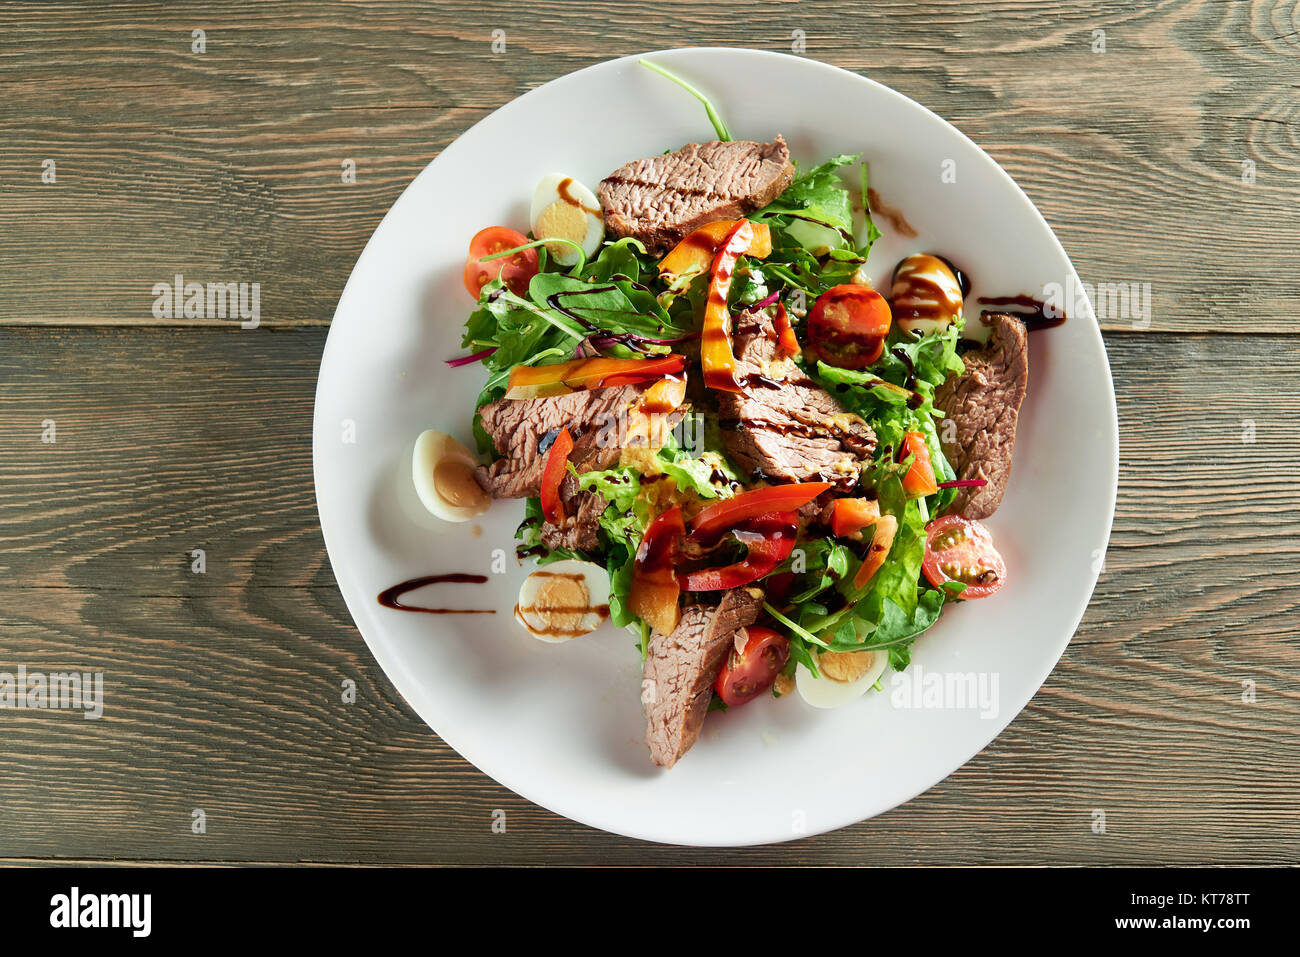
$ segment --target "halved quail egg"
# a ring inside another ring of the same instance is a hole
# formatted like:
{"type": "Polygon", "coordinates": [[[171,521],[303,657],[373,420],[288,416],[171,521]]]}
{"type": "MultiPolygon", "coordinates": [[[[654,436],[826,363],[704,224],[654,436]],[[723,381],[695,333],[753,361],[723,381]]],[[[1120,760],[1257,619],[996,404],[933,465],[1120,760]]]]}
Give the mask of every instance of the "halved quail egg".
{"type": "Polygon", "coordinates": [[[888,650],[845,652],[823,652],[816,658],[821,677],[816,677],[802,664],[796,668],[795,683],[800,696],[813,707],[827,709],[841,706],[859,698],[875,685],[888,666],[889,658],[888,650]]]}
{"type": "Polygon", "coordinates": [[[896,325],[905,331],[926,334],[941,330],[962,318],[965,291],[954,269],[943,259],[934,255],[922,253],[905,257],[895,269],[892,280],[891,305],[896,325]]]}
{"type": "Polygon", "coordinates": [[[421,433],[415,444],[412,459],[412,478],[418,497],[427,510],[438,518],[451,522],[465,522],[487,511],[491,504],[491,497],[476,481],[474,471],[479,464],[477,458],[460,442],[443,432],[431,429],[421,433]]]}
{"type": "Polygon", "coordinates": [[[534,637],[549,643],[560,643],[593,631],[609,617],[609,578],[605,569],[595,564],[573,560],[565,560],[549,564],[531,573],[523,583],[515,610],[516,620],[534,637]]]}
{"type": "MultiPolygon", "coordinates": [[[[599,249],[604,236],[604,220],[599,200],[588,188],[571,176],[554,173],[544,177],[536,188],[532,202],[530,218],[534,238],[541,240],[559,238],[569,240],[580,245],[588,257],[594,256],[599,249]]],[[[578,258],[577,250],[564,243],[547,243],[546,248],[551,258],[562,265],[574,265],[578,258]]]]}

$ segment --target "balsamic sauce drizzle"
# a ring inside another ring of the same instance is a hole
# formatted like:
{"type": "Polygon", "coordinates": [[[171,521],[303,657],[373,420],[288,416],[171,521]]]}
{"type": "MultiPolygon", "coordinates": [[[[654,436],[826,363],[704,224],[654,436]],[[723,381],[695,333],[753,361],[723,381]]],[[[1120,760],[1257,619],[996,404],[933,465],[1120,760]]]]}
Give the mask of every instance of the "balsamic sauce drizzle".
{"type": "Polygon", "coordinates": [[[985,305],[1015,308],[1009,309],[984,310],[984,314],[991,312],[1006,312],[1021,320],[1029,331],[1059,326],[1066,322],[1064,310],[1027,295],[996,297],[979,297],[979,302],[985,305]]]}
{"type": "Polygon", "coordinates": [[[396,610],[434,614],[496,614],[495,610],[487,609],[463,609],[431,608],[403,604],[400,600],[401,596],[408,592],[431,584],[446,583],[485,584],[488,580],[487,576],[462,573],[444,574],[414,578],[388,588],[379,594],[378,601],[381,606],[396,610]]]}

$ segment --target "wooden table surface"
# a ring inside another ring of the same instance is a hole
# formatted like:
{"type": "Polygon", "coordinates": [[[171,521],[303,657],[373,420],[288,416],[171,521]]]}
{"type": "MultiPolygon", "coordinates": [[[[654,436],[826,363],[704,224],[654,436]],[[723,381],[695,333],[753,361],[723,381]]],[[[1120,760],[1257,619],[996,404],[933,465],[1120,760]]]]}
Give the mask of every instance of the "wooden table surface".
{"type": "Polygon", "coordinates": [[[1297,646],[1300,560],[1300,278],[1300,9],[1290,2],[864,2],[445,3],[0,4],[0,671],[104,671],[106,715],[96,722],[66,711],[0,711],[0,860],[203,862],[1016,864],[1296,863],[1300,856],[1297,646]],[[806,55],[873,77],[949,118],[1013,174],[1057,232],[1085,281],[1151,283],[1152,323],[1103,322],[1118,397],[1123,460],[1111,550],[1093,601],[1063,659],[1031,704],[991,746],[947,780],[898,809],[849,829],[785,845],[721,852],[654,846],[594,831],[532,806],[472,768],[415,717],[373,660],[343,605],[325,555],[314,502],[309,441],[315,377],[332,310],[365,240],[412,176],[473,122],[537,84],[607,58],[669,45],[740,45],[787,51],[802,38],[806,55]],[[261,328],[242,332],[230,320],[155,320],[152,285],[175,275],[261,282],[261,328]],[[206,574],[191,572],[194,548],[206,550],[206,574]],[[343,680],[356,680],[356,703],[341,702],[343,680]],[[355,184],[340,181],[343,161],[355,161],[355,184]],[[194,834],[193,810],[205,811],[206,833],[194,834]]]}

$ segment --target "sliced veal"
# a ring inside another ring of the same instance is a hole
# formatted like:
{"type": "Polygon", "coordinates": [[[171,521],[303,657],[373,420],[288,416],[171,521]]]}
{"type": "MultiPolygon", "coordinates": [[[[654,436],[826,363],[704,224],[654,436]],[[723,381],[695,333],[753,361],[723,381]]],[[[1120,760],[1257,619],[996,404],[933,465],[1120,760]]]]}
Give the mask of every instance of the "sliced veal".
{"type": "Polygon", "coordinates": [[[936,391],[935,404],[948,418],[940,423],[939,432],[945,455],[961,480],[986,482],[983,486],[962,488],[947,512],[979,520],[993,514],[1000,505],[1010,476],[1019,411],[1028,386],[1028,347],[1025,323],[1008,314],[990,313],[982,318],[993,326],[988,345],[963,355],[966,366],[963,375],[949,379],[936,391]]]}
{"type": "Polygon", "coordinates": [[[815,384],[783,353],[772,320],[764,313],[749,313],[739,318],[733,335],[738,377],[746,386],[745,393],[718,393],[718,406],[724,441],[731,459],[755,478],[789,482],[830,481],[845,492],[854,486],[864,465],[868,463],[877,442],[874,433],[862,418],[845,410],[832,395],[815,384]]]}
{"type": "Polygon", "coordinates": [[[761,588],[736,588],[724,593],[718,606],[692,605],[683,609],[679,624],[670,635],[653,633],[644,667],[644,699],[647,718],[646,738],[654,764],[671,768],[697,741],[707,713],[714,683],[734,643],[737,630],[754,623],[762,606],[763,594],[761,588]]]}
{"type": "Polygon", "coordinates": [[[663,255],[690,232],[712,221],[740,218],[771,203],[791,182],[795,172],[785,140],[778,135],[773,143],[746,141],[692,143],[675,152],[636,160],[614,171],[599,184],[598,191],[608,231],[617,237],[633,237],[643,242],[652,254],[663,255]]]}

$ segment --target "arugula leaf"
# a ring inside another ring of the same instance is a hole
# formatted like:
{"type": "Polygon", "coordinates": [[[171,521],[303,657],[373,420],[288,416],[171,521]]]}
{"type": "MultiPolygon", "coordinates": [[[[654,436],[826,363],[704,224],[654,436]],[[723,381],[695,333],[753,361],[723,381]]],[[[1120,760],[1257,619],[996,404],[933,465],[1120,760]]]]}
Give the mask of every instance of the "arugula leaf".
{"type": "MultiPolygon", "coordinates": [[[[635,559],[635,547],[628,549],[611,549],[605,566],[610,579],[611,587],[609,602],[611,621],[616,625],[622,627],[638,624],[640,620],[627,608],[635,559]]],[[[645,651],[643,643],[641,652],[644,658],[645,651]]]]}
{"type": "Polygon", "coordinates": [[[827,641],[807,629],[797,622],[788,617],[769,603],[764,602],[763,608],[776,620],[787,627],[791,633],[791,637],[796,637],[807,643],[816,645],[823,648],[829,647],[827,641]]]}
{"type": "Polygon", "coordinates": [[[852,229],[852,206],[849,193],[836,171],[841,167],[852,164],[859,159],[860,154],[836,156],[810,170],[796,179],[772,204],[760,211],[763,216],[796,213],[821,224],[845,230],[852,229]]]}
{"type": "Polygon", "coordinates": [[[645,59],[639,59],[638,63],[647,68],[662,75],[678,85],[700,101],[705,107],[707,115],[720,141],[728,141],[732,139],[731,133],[711,102],[704,94],[683,79],[664,68],[645,59]]]}
{"type": "Polygon", "coordinates": [[[830,537],[799,543],[787,558],[772,574],[792,573],[800,576],[798,591],[794,591],[786,601],[790,604],[801,606],[808,605],[812,598],[833,587],[847,576],[853,559],[847,545],[830,537]]]}
{"type": "Polygon", "coordinates": [[[607,282],[616,278],[621,278],[644,284],[655,274],[654,264],[642,243],[633,237],[626,237],[613,242],[608,242],[601,248],[596,259],[586,264],[578,273],[593,282],[607,282]]]}
{"type": "MultiPolygon", "coordinates": [[[[539,273],[531,280],[528,296],[538,308],[555,316],[557,312],[552,303],[582,320],[585,325],[578,325],[570,315],[559,314],[569,327],[577,329],[579,339],[597,330],[608,333],[630,333],[651,338],[669,338],[690,330],[673,327],[668,315],[656,301],[653,295],[637,290],[626,280],[613,280],[601,283],[554,273],[539,273]],[[636,296],[639,301],[634,303],[631,295],[636,296]]],[[[665,345],[661,351],[670,351],[665,345]]]]}
{"type": "MultiPolygon", "coordinates": [[[[860,154],[835,156],[798,177],[773,203],[756,213],[753,218],[768,222],[773,232],[773,253],[763,264],[766,274],[814,298],[833,286],[853,281],[860,267],[865,263],[871,247],[880,234],[871,218],[867,202],[864,197],[865,242],[858,246],[853,231],[853,201],[840,176],[840,168],[858,161],[860,154]]],[[[867,170],[862,163],[862,190],[866,197],[867,170]]]]}

